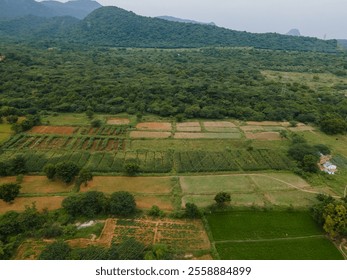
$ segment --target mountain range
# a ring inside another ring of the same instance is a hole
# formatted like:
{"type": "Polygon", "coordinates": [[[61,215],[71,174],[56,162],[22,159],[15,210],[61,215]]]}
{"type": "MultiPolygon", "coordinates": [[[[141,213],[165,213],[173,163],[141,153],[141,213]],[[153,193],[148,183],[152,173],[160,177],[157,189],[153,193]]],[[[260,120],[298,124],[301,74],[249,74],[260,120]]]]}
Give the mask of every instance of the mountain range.
{"type": "Polygon", "coordinates": [[[64,3],[57,1],[49,1],[37,2],[33,0],[0,0],[0,18],[8,18],[8,19],[21,17],[30,15],[44,17],[66,16],[70,16],[82,19],[90,13],[96,9],[102,7],[102,5],[95,1],[89,0],[75,0],[64,3]]]}
{"type": "Polygon", "coordinates": [[[274,33],[257,34],[237,31],[206,24],[195,24],[170,21],[166,19],[146,17],[115,7],[101,7],[94,10],[83,19],[77,19],[75,14],[66,14],[65,7],[75,7],[82,16],[80,7],[84,7],[85,14],[88,6],[91,10],[96,2],[89,0],[81,0],[71,1],[64,4],[53,1],[36,2],[32,0],[0,0],[1,5],[5,3],[5,9],[1,9],[0,34],[3,38],[39,44],[41,42],[49,42],[56,45],[67,42],[92,46],[161,48],[188,48],[216,46],[221,47],[251,47],[264,49],[329,52],[336,52],[338,48],[336,40],[320,40],[316,38],[306,37],[287,36],[274,33]],[[10,2],[17,5],[17,12],[9,12],[10,2]],[[24,12],[32,15],[19,17],[19,14],[24,12]],[[8,13],[4,20],[4,10],[8,13]],[[61,7],[60,13],[58,9],[52,7],[61,7]],[[20,6],[20,2],[28,4],[20,6]],[[43,18],[40,13],[46,13],[43,18]],[[55,16],[58,15],[65,14],[64,16],[55,16]]]}

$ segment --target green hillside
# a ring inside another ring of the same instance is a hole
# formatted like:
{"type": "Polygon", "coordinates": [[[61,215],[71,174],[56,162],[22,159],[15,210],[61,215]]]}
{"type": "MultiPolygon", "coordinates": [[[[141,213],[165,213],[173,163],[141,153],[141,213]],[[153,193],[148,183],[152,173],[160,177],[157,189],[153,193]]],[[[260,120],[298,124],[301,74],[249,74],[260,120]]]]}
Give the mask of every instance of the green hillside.
{"type": "Polygon", "coordinates": [[[210,25],[203,25],[186,23],[172,22],[161,19],[139,16],[131,12],[115,7],[103,7],[94,11],[82,21],[73,20],[68,18],[54,18],[47,19],[30,16],[13,20],[0,20],[0,36],[8,36],[13,39],[27,41],[36,43],[48,40],[56,45],[70,43],[94,46],[131,47],[156,48],[191,48],[211,46],[246,47],[251,47],[263,49],[329,52],[337,52],[337,40],[320,40],[315,38],[287,36],[274,33],[258,34],[236,31],[210,25]]]}

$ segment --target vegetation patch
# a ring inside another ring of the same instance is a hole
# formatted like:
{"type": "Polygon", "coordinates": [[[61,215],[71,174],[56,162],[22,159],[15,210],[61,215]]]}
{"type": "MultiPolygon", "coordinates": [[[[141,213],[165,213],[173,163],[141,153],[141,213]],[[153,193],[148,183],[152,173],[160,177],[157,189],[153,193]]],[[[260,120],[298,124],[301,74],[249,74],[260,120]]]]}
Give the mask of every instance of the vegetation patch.
{"type": "Polygon", "coordinates": [[[70,135],[74,133],[76,129],[75,127],[61,126],[36,126],[32,128],[29,133],[38,134],[55,134],[70,135]]]}
{"type": "Polygon", "coordinates": [[[253,133],[247,132],[246,134],[245,132],[246,138],[250,139],[261,140],[280,140],[282,139],[279,133],[277,132],[263,132],[253,133]]]}
{"type": "Polygon", "coordinates": [[[143,131],[131,131],[130,133],[130,137],[133,138],[154,138],[152,139],[159,138],[168,138],[171,136],[171,132],[161,132],[143,131]]]}
{"type": "Polygon", "coordinates": [[[279,260],[284,259],[344,259],[332,242],[326,239],[322,231],[309,214],[308,212],[278,212],[274,211],[266,212],[249,211],[243,212],[236,211],[234,212],[207,214],[207,220],[213,236],[218,253],[222,259],[275,259],[279,260]]]}
{"type": "Polygon", "coordinates": [[[137,129],[142,130],[153,130],[166,131],[170,131],[172,130],[172,126],[171,123],[159,122],[147,122],[143,123],[138,123],[136,126],[137,129]]]}

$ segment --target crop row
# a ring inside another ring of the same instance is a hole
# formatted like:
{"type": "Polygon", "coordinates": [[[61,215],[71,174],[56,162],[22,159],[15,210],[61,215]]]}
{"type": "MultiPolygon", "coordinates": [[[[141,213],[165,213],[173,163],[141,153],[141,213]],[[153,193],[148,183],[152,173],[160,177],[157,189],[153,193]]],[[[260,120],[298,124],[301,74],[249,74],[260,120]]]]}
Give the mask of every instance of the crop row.
{"type": "MultiPolygon", "coordinates": [[[[81,167],[85,167],[96,172],[125,172],[124,166],[127,162],[136,162],[140,167],[141,172],[148,173],[163,173],[176,172],[180,173],[191,172],[204,172],[235,171],[242,170],[246,171],[267,170],[273,169],[280,170],[291,168],[291,162],[285,155],[275,151],[265,150],[254,150],[252,151],[240,150],[221,152],[190,151],[180,152],[154,151],[141,150],[135,151],[125,151],[121,149],[109,151],[103,151],[91,152],[91,150],[58,150],[54,149],[46,150],[29,149],[20,151],[14,149],[5,151],[2,155],[2,158],[11,157],[19,153],[23,154],[27,161],[27,168],[29,172],[40,172],[45,164],[50,163],[56,163],[62,161],[70,161],[75,163],[81,167]]],[[[86,146],[95,145],[92,143],[86,142],[86,146]]],[[[76,143],[71,142],[66,145],[75,145],[76,143]]],[[[30,145],[41,145],[36,143],[30,145]]]]}
{"type": "Polygon", "coordinates": [[[128,129],[128,126],[119,126],[109,125],[105,125],[105,126],[93,128],[89,127],[81,127],[74,133],[85,135],[90,135],[109,136],[124,136],[126,133],[128,129]]]}
{"type": "Polygon", "coordinates": [[[14,137],[3,145],[3,149],[7,149],[24,150],[28,149],[43,150],[59,149],[68,150],[80,150],[103,151],[109,151],[116,152],[120,150],[125,150],[125,139],[114,138],[110,137],[104,138],[100,138],[92,136],[83,136],[79,137],[75,136],[67,136],[45,135],[32,135],[22,134],[14,137]]]}

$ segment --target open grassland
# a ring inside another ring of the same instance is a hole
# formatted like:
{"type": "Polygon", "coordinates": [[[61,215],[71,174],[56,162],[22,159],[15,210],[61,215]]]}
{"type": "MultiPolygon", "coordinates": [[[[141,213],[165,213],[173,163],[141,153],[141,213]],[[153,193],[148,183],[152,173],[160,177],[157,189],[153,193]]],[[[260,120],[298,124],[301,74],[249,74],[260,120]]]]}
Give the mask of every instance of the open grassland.
{"type": "Polygon", "coordinates": [[[201,207],[205,207],[214,203],[213,197],[219,192],[224,191],[230,193],[232,198],[231,206],[266,206],[295,207],[305,208],[316,203],[315,197],[318,193],[335,194],[331,189],[318,189],[312,188],[309,184],[299,177],[291,173],[275,172],[271,173],[238,174],[206,176],[184,176],[180,177],[180,183],[183,195],[182,203],[183,205],[187,202],[191,202],[196,204],[201,207]]]}
{"type": "Polygon", "coordinates": [[[280,212],[272,211],[268,212],[252,211],[241,212],[237,211],[225,213],[215,213],[207,216],[208,224],[212,234],[215,245],[221,259],[279,260],[286,259],[305,259],[310,260],[343,259],[342,255],[333,244],[324,236],[322,231],[307,212],[280,212]]]}

